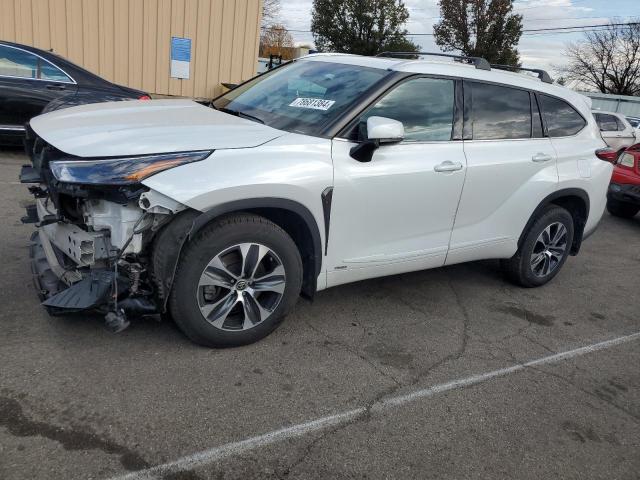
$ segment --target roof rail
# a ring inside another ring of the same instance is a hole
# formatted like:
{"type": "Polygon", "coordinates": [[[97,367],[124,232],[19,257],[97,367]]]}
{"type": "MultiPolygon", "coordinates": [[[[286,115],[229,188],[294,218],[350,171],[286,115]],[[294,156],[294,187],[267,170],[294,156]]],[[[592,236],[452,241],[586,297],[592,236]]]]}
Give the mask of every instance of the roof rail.
{"type": "Polygon", "coordinates": [[[480,57],[472,57],[432,52],[401,52],[385,51],[376,55],[376,57],[396,57],[418,56],[423,55],[444,57],[467,61],[475,66],[475,68],[483,70],[491,70],[491,67],[488,61],[480,57]]]}
{"type": "Polygon", "coordinates": [[[549,74],[545,70],[537,69],[526,68],[514,66],[497,64],[491,64],[490,66],[493,68],[505,70],[509,70],[517,72],[518,71],[526,71],[536,73],[538,77],[542,82],[552,84],[553,80],[549,74]]]}

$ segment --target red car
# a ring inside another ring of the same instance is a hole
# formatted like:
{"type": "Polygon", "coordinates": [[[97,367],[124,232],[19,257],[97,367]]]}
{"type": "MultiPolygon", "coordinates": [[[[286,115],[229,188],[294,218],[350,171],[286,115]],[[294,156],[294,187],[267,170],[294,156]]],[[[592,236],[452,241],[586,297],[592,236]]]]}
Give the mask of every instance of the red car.
{"type": "Polygon", "coordinates": [[[607,209],[613,215],[625,218],[630,218],[636,215],[640,210],[640,142],[630,147],[621,154],[614,162],[614,169],[607,197],[607,209]]]}

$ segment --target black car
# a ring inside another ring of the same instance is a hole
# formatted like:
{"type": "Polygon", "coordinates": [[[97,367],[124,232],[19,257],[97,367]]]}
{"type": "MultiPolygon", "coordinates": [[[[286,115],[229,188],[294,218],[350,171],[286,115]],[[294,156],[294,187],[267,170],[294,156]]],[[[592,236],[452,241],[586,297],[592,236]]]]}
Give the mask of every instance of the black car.
{"type": "Polygon", "coordinates": [[[25,131],[24,125],[32,118],[44,112],[82,104],[133,99],[147,99],[151,98],[145,92],[114,84],[78,66],[54,53],[23,45],[0,41],[0,144],[21,144],[25,131]]]}

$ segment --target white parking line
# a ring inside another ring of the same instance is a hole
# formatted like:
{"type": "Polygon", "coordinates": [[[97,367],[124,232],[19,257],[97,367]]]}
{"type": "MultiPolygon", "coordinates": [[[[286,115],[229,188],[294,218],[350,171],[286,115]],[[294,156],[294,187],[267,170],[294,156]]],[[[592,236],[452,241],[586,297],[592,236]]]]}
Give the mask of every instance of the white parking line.
{"type": "MultiPolygon", "coordinates": [[[[113,480],[136,480],[160,478],[165,475],[210,464],[224,458],[236,455],[288,439],[302,436],[346,423],[366,413],[366,407],[360,407],[333,415],[323,417],[307,422],[287,427],[243,440],[226,444],[180,458],[171,462],[110,479],[113,480]]],[[[554,363],[612,347],[635,340],[640,339],[640,332],[589,345],[496,370],[459,379],[383,400],[371,406],[371,412],[382,412],[421,399],[431,397],[437,394],[485,382],[493,378],[500,377],[523,370],[530,367],[554,363]]]]}

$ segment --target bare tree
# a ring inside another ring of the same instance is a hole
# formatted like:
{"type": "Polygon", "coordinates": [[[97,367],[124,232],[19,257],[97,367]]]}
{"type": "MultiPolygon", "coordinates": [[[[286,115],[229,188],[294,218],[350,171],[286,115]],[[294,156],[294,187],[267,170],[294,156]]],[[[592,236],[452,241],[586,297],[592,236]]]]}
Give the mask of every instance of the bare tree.
{"type": "Polygon", "coordinates": [[[575,81],[589,88],[594,88],[603,93],[626,95],[640,95],[640,18],[621,25],[612,23],[607,29],[585,33],[585,39],[580,42],[567,44],[566,51],[570,63],[560,70],[566,79],[575,81]]]}
{"type": "Polygon", "coordinates": [[[281,9],[281,5],[280,0],[263,0],[262,28],[265,29],[277,22],[281,9]]]}
{"type": "Polygon", "coordinates": [[[261,38],[261,45],[266,48],[273,48],[292,47],[295,45],[292,37],[288,30],[282,24],[274,24],[263,30],[261,38]]]}

